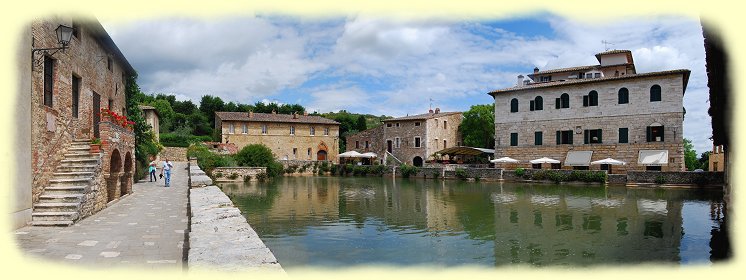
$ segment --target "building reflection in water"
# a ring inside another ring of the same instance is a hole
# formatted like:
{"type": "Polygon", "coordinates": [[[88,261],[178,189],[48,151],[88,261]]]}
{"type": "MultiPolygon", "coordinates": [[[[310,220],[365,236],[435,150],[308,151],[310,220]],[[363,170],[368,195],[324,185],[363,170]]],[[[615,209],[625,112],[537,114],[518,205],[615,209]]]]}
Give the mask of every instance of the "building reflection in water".
{"type": "MultiPolygon", "coordinates": [[[[595,186],[539,185],[497,183],[473,183],[433,180],[398,180],[374,178],[287,177],[263,184],[251,182],[244,185],[223,185],[222,189],[231,197],[263,239],[269,243],[289,236],[309,236],[302,241],[317,244],[295,245],[289,257],[303,256],[308,263],[325,254],[304,247],[320,250],[332,246],[351,246],[350,250],[335,249],[335,253],[360,250],[360,241],[342,239],[355,237],[374,225],[379,240],[364,240],[371,244],[386,244],[387,238],[402,243],[398,255],[406,255],[411,263],[423,262],[469,264],[474,262],[499,266],[516,263],[538,265],[578,265],[653,262],[678,263],[683,232],[682,204],[690,200],[712,200],[710,219],[719,224],[712,229],[711,249],[711,260],[729,258],[729,246],[721,193],[716,191],[701,193],[685,190],[610,188],[595,186]],[[336,227],[346,233],[336,235],[321,228],[336,227]]],[[[364,247],[366,256],[387,263],[396,263],[401,260],[391,259],[391,251],[364,247]]],[[[277,246],[289,246],[278,240],[277,246]]],[[[273,251],[284,251],[269,245],[273,251]]]]}

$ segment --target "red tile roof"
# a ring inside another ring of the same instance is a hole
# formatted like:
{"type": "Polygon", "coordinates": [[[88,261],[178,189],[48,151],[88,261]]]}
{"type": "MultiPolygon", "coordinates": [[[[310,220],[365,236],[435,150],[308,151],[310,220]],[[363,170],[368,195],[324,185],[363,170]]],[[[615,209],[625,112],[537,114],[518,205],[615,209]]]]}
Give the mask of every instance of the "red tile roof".
{"type": "Polygon", "coordinates": [[[305,115],[299,114],[295,117],[291,114],[277,114],[257,113],[253,113],[252,117],[249,117],[249,112],[215,112],[216,116],[223,121],[239,121],[262,122],[298,123],[328,124],[335,125],[339,125],[340,123],[330,119],[324,118],[320,116],[305,115]]]}
{"type": "Polygon", "coordinates": [[[461,114],[461,112],[442,112],[438,113],[428,113],[416,115],[402,117],[383,120],[383,122],[397,121],[416,120],[421,120],[435,118],[452,115],[455,114],[461,114]]]}

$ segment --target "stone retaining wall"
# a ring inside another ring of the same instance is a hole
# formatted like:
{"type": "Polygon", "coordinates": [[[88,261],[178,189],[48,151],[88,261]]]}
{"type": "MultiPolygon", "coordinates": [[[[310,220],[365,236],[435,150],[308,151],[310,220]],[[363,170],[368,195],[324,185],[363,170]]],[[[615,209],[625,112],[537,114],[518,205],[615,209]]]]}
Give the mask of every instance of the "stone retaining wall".
{"type": "Polygon", "coordinates": [[[164,149],[160,152],[159,156],[161,160],[166,157],[170,160],[172,161],[181,162],[186,162],[187,160],[187,148],[185,147],[164,147],[164,149]]]}
{"type": "Polygon", "coordinates": [[[249,180],[256,181],[257,174],[262,173],[266,173],[266,167],[218,167],[213,169],[212,174],[217,182],[228,182],[245,181],[248,175],[249,180]],[[232,179],[230,177],[235,174],[236,178],[232,179]]]}
{"type": "Polygon", "coordinates": [[[724,172],[635,172],[627,172],[627,181],[631,183],[656,183],[657,178],[661,177],[665,184],[683,184],[706,185],[724,185],[724,172]]]}

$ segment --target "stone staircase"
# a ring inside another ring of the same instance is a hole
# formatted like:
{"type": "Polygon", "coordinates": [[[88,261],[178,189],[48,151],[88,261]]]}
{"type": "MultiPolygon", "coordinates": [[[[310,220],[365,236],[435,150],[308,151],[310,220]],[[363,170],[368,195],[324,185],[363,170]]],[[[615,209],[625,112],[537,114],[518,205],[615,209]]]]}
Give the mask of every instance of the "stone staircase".
{"type": "Polygon", "coordinates": [[[69,226],[79,219],[81,207],[84,201],[86,192],[90,190],[93,179],[100,164],[100,155],[89,153],[90,147],[90,140],[74,140],[64,155],[65,157],[57,168],[53,178],[49,181],[49,185],[45,187],[37,203],[33,205],[31,226],[69,226]]]}

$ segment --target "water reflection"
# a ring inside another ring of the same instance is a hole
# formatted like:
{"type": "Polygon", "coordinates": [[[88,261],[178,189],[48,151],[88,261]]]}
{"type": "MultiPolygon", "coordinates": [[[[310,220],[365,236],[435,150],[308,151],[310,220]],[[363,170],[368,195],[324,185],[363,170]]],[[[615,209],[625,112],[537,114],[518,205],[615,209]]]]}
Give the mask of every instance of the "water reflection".
{"type": "Polygon", "coordinates": [[[535,265],[579,265],[654,262],[703,262],[728,247],[730,243],[716,242],[709,246],[710,239],[728,240],[724,227],[725,214],[721,208],[691,208],[690,203],[722,205],[722,192],[714,191],[608,188],[594,186],[534,185],[499,183],[475,183],[429,180],[398,180],[375,178],[344,178],[288,177],[268,183],[227,184],[221,186],[247,217],[251,224],[285,267],[307,265],[402,264],[455,265],[466,264],[503,265],[521,263],[535,265]],[[690,229],[707,229],[709,236],[689,233],[690,229]]]}

